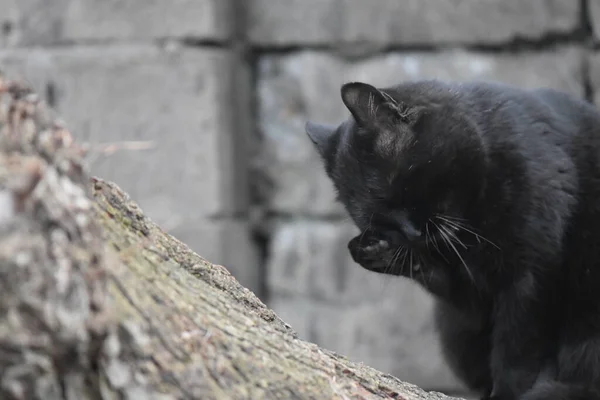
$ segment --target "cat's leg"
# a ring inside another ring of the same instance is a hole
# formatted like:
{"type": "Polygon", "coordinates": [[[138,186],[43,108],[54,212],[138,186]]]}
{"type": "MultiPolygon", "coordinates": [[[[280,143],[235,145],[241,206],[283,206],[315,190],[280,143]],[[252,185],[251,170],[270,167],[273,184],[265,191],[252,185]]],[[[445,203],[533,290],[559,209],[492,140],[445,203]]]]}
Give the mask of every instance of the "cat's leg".
{"type": "Polygon", "coordinates": [[[490,354],[490,336],[491,330],[486,323],[474,316],[468,315],[445,302],[438,299],[435,308],[435,322],[437,331],[439,335],[444,357],[456,376],[469,388],[481,394],[485,399],[491,394],[492,384],[489,360],[490,354]]]}
{"type": "Polygon", "coordinates": [[[564,325],[568,331],[563,339],[559,349],[552,375],[540,376],[533,388],[524,395],[520,400],[548,400],[553,399],[576,400],[600,400],[600,338],[597,332],[598,320],[597,316],[584,315],[579,317],[578,321],[589,322],[588,327],[574,321],[569,321],[564,325]]]}
{"type": "Polygon", "coordinates": [[[392,261],[391,251],[389,241],[371,232],[366,232],[351,239],[347,246],[353,260],[364,268],[374,272],[378,272],[382,273],[389,272],[389,268],[392,261]]]}
{"type": "Polygon", "coordinates": [[[426,259],[413,259],[407,249],[392,245],[393,241],[378,235],[374,232],[368,231],[353,238],[348,244],[348,248],[353,260],[367,270],[379,273],[404,276],[417,282],[431,293],[440,298],[446,298],[456,297],[456,291],[464,291],[457,279],[447,267],[426,259]]]}
{"type": "Polygon", "coordinates": [[[521,397],[518,400],[600,400],[600,392],[593,388],[583,385],[571,383],[565,383],[557,381],[547,381],[535,386],[521,397]]]}
{"type": "Polygon", "coordinates": [[[590,343],[583,343],[575,347],[563,348],[560,353],[557,364],[553,367],[555,372],[551,375],[541,374],[532,388],[519,398],[519,400],[600,400],[600,351],[596,338],[590,343]]]}
{"type": "Polygon", "coordinates": [[[542,369],[543,363],[550,356],[547,352],[551,333],[545,320],[548,306],[537,297],[537,293],[522,290],[522,286],[518,281],[495,298],[493,317],[492,345],[490,361],[493,385],[492,399],[505,400],[515,400],[532,387],[542,369]]]}

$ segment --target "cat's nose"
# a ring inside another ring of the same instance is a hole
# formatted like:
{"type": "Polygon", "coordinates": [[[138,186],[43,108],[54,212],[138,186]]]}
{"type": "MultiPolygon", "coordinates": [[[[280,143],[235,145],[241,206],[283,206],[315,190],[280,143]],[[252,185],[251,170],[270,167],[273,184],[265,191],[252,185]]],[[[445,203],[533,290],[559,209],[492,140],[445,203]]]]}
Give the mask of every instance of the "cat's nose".
{"type": "Polygon", "coordinates": [[[402,225],[402,232],[406,238],[410,241],[416,241],[422,238],[422,231],[414,226],[411,222],[407,222],[402,225]]]}
{"type": "Polygon", "coordinates": [[[410,219],[407,214],[402,212],[403,213],[397,213],[394,217],[395,223],[407,240],[412,241],[416,241],[422,238],[422,230],[417,227],[410,219]]]}
{"type": "Polygon", "coordinates": [[[419,240],[422,236],[422,232],[421,230],[416,228],[412,223],[408,223],[403,226],[403,232],[404,234],[410,241],[414,241],[419,240]]]}

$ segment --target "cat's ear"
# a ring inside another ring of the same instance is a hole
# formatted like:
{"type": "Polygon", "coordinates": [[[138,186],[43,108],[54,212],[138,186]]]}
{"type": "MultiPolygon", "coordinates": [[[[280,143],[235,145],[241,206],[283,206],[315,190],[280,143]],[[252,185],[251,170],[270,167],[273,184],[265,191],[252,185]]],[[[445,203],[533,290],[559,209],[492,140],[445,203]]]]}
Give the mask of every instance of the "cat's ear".
{"type": "Polygon", "coordinates": [[[344,84],[341,88],[341,94],[342,100],[358,124],[367,127],[376,127],[388,122],[390,118],[401,121],[406,119],[406,108],[389,95],[371,85],[360,82],[351,82],[344,84]]]}
{"type": "Polygon", "coordinates": [[[326,151],[330,138],[333,134],[335,132],[335,128],[330,126],[319,124],[309,121],[305,124],[305,130],[308,136],[313,143],[320,155],[324,155],[326,151]]]}

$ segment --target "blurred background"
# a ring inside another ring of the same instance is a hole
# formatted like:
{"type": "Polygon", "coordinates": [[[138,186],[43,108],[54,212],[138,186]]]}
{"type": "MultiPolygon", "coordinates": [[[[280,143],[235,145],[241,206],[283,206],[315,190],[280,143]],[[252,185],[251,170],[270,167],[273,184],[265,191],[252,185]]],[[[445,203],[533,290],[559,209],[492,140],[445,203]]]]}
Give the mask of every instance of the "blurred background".
{"type": "Polygon", "coordinates": [[[553,87],[596,102],[600,77],[600,58],[595,52],[600,34],[600,0],[28,0],[0,0],[0,69],[11,77],[29,80],[64,119],[79,141],[90,146],[90,172],[120,184],[141,206],[148,216],[210,261],[224,265],[306,339],[431,390],[455,394],[466,394],[442,360],[431,319],[432,299],[418,287],[406,281],[368,273],[350,260],[345,244],[356,232],[335,200],[332,187],[303,129],[306,119],[335,124],[348,116],[338,96],[341,83],[357,79],[381,86],[422,78],[499,80],[525,87],[553,87]]]}

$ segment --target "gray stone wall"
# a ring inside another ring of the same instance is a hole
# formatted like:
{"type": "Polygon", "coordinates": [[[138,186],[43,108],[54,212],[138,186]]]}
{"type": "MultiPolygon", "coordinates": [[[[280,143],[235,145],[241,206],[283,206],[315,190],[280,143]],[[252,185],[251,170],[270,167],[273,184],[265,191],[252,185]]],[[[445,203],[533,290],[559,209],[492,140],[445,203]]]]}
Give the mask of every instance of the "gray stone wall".
{"type": "Polygon", "coordinates": [[[303,129],[306,119],[335,123],[347,116],[339,98],[339,86],[347,80],[365,80],[380,86],[423,77],[454,80],[491,79],[527,87],[552,86],[599,103],[600,91],[600,0],[121,0],[0,0],[0,71],[29,80],[61,114],[80,141],[89,144],[92,173],[116,181],[136,199],[148,215],[209,260],[226,265],[239,280],[262,297],[305,338],[429,389],[459,394],[464,391],[444,363],[431,325],[432,298],[410,282],[370,274],[351,262],[345,245],[356,231],[334,200],[333,190],[303,129]],[[151,141],[152,148],[127,149],[127,142],[151,141]]]}

